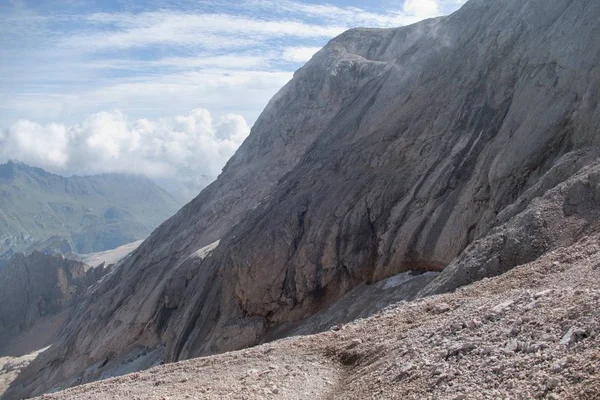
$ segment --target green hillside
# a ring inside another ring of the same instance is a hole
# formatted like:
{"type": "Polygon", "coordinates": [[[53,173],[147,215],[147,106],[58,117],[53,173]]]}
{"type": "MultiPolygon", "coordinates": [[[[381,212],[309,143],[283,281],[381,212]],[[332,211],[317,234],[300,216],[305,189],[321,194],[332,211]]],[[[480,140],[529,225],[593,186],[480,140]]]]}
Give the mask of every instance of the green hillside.
{"type": "Polygon", "coordinates": [[[7,257],[18,251],[28,251],[33,250],[86,253],[107,250],[148,236],[154,228],[177,211],[180,206],[179,202],[149,179],[137,176],[118,174],[64,177],[14,161],[0,165],[0,257],[7,257]]]}

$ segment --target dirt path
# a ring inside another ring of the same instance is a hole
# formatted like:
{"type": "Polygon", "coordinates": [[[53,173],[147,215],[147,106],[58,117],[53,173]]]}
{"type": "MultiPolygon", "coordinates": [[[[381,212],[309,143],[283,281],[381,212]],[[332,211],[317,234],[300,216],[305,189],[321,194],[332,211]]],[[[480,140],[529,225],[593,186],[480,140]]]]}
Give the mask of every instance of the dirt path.
{"type": "Polygon", "coordinates": [[[204,398],[227,399],[245,399],[282,398],[292,399],[323,398],[329,394],[333,394],[333,390],[340,382],[342,368],[336,363],[314,352],[312,348],[297,340],[287,340],[274,345],[268,345],[250,350],[230,353],[214,357],[192,360],[163,366],[146,371],[74,388],[58,395],[44,396],[42,398],[88,399],[92,400],[121,399],[200,399],[204,398]],[[283,352],[279,350],[283,344],[290,352],[283,352]]]}
{"type": "Polygon", "coordinates": [[[591,399],[600,399],[600,243],[597,235],[566,249],[560,249],[500,277],[485,280],[450,294],[425,299],[412,303],[402,303],[375,316],[322,334],[283,340],[252,349],[161,366],[150,370],[75,388],[43,397],[50,399],[375,399],[591,399]]]}

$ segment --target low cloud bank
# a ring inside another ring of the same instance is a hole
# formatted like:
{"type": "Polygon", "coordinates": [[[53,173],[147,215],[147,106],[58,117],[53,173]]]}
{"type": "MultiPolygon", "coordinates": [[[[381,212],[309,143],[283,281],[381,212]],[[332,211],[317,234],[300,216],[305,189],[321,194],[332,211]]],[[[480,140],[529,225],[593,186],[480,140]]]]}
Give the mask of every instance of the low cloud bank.
{"type": "Polygon", "coordinates": [[[148,176],[170,191],[189,199],[218,176],[222,168],[248,135],[250,129],[243,117],[235,114],[226,114],[215,119],[207,109],[196,109],[187,114],[154,120],[142,119],[130,121],[121,111],[101,112],[90,115],[82,123],[70,126],[55,123],[43,125],[27,120],[19,120],[0,133],[0,158],[4,161],[14,159],[63,175],[78,175],[114,172],[140,174],[148,176]]]}

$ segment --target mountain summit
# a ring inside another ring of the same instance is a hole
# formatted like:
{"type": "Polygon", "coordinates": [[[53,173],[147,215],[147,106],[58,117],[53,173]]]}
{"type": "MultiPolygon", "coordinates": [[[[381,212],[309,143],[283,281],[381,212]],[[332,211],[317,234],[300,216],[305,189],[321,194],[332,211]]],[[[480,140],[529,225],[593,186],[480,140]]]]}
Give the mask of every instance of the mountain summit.
{"type": "Polygon", "coordinates": [[[302,325],[308,317],[328,309],[353,289],[403,273],[443,272],[410,291],[424,295],[444,292],[528,262],[557,247],[569,245],[597,227],[600,210],[600,106],[600,2],[580,0],[472,0],[453,15],[397,29],[353,29],[330,41],[270,102],[247,139],[215,182],[153,233],[129,258],[119,265],[80,306],[54,346],[39,357],[19,379],[8,396],[19,397],[99,379],[153,363],[173,361],[250,346],[273,337],[285,327],[302,325]]]}

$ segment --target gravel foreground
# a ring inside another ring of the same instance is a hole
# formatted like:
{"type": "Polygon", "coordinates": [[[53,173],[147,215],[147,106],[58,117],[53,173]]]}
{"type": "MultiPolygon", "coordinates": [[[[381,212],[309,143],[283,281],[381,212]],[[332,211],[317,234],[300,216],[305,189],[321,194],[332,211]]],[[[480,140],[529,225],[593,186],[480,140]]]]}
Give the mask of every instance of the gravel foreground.
{"type": "Polygon", "coordinates": [[[241,351],[165,365],[145,371],[73,388],[59,393],[44,395],[44,399],[387,399],[600,399],[600,235],[583,238],[573,246],[551,252],[534,262],[517,268],[502,276],[481,281],[452,293],[396,305],[371,318],[335,328],[323,334],[287,339],[241,351]]]}

